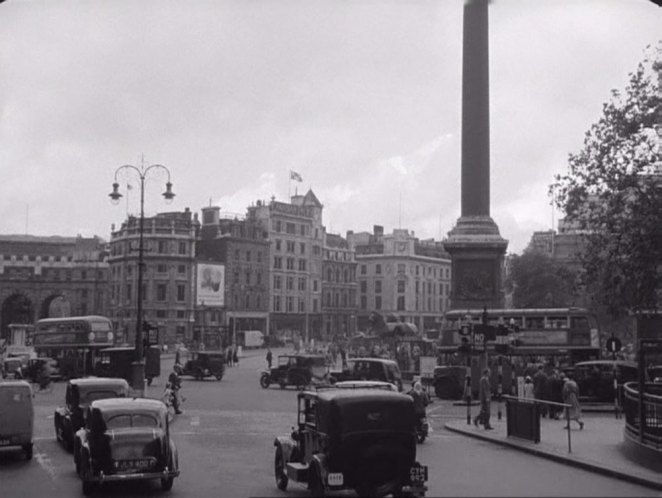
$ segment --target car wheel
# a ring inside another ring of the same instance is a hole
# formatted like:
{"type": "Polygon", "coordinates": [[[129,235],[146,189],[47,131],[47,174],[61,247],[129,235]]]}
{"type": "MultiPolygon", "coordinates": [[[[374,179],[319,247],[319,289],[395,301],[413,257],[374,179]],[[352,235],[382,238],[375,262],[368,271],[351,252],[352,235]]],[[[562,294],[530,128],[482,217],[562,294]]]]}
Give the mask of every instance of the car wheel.
{"type": "Polygon", "coordinates": [[[270,374],[264,373],[260,376],[260,384],[262,388],[268,388],[270,384],[270,380],[269,375],[270,374]]]}
{"type": "Polygon", "coordinates": [[[279,385],[281,389],[285,389],[286,387],[286,382],[284,381],[279,381],[279,385]]]}
{"type": "Polygon", "coordinates": [[[33,443],[29,443],[23,447],[24,453],[25,451],[25,456],[27,460],[31,460],[33,456],[33,443]]]}
{"type": "MultiPolygon", "coordinates": [[[[93,477],[91,471],[89,468],[89,462],[85,461],[81,461],[80,465],[82,469],[81,477],[82,481],[82,491],[85,496],[89,496],[93,494],[96,488],[96,482],[89,480],[93,477]]],[[[81,455],[84,459],[87,455],[81,455]]]]}
{"type": "Polygon", "coordinates": [[[223,373],[217,373],[215,376],[217,380],[217,381],[221,381],[223,377],[223,373]]]}
{"type": "Polygon", "coordinates": [[[276,450],[275,457],[274,469],[277,488],[284,492],[287,488],[289,480],[287,475],[285,471],[285,464],[282,449],[279,445],[276,450]]]}
{"type": "Polygon", "coordinates": [[[164,491],[169,491],[172,489],[174,482],[174,477],[168,477],[166,478],[162,478],[161,481],[161,489],[164,491]]]}

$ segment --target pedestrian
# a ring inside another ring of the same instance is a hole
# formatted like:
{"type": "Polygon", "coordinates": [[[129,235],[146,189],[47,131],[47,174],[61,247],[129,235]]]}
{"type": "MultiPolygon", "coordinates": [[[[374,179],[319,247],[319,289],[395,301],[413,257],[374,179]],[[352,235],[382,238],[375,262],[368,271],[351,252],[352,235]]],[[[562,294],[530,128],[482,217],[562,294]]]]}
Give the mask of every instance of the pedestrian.
{"type": "MultiPolygon", "coordinates": [[[[535,399],[541,401],[547,401],[548,395],[547,391],[548,389],[548,382],[547,375],[545,374],[543,365],[539,365],[537,371],[533,377],[533,391],[535,399]]],[[[545,417],[547,414],[547,406],[545,403],[541,403],[540,410],[542,417],[545,417]]]]}
{"type": "Polygon", "coordinates": [[[239,346],[235,345],[233,347],[233,355],[232,360],[234,365],[238,365],[239,361],[238,354],[238,347],[239,346]]]}
{"type": "Polygon", "coordinates": [[[179,391],[181,388],[181,378],[179,372],[178,364],[175,364],[172,371],[169,375],[168,380],[168,384],[166,387],[170,389],[172,393],[172,398],[173,408],[175,409],[175,413],[179,414],[183,413],[180,407],[181,406],[180,402],[179,391]]]}
{"type": "Polygon", "coordinates": [[[569,376],[567,376],[563,386],[563,402],[571,406],[566,408],[567,412],[567,425],[563,427],[568,430],[570,421],[574,420],[578,423],[580,430],[584,428],[584,423],[581,419],[581,408],[579,402],[579,389],[577,383],[569,376]]]}
{"type": "MultiPolygon", "coordinates": [[[[564,381],[562,379],[558,369],[554,369],[549,379],[549,383],[550,401],[557,403],[563,403],[563,393],[562,395],[564,381]]],[[[561,407],[554,405],[550,405],[550,417],[556,420],[558,420],[562,411],[561,407]]]]}
{"type": "Polygon", "coordinates": [[[492,430],[493,428],[490,424],[491,392],[491,388],[489,376],[490,372],[489,368],[485,368],[479,383],[479,389],[480,411],[478,415],[474,419],[474,425],[477,427],[481,422],[486,430],[492,430]]]}
{"type": "Polygon", "coordinates": [[[272,352],[270,348],[269,347],[266,355],[266,359],[268,366],[269,369],[273,368],[272,367],[272,361],[273,357],[272,352]]]}
{"type": "Polygon", "coordinates": [[[232,345],[231,345],[227,347],[226,354],[227,365],[231,367],[232,365],[233,367],[233,362],[232,345]]]}
{"type": "Polygon", "coordinates": [[[521,396],[525,399],[531,399],[531,400],[535,399],[534,389],[534,385],[530,376],[526,376],[524,385],[523,390],[523,396],[521,396]]]}

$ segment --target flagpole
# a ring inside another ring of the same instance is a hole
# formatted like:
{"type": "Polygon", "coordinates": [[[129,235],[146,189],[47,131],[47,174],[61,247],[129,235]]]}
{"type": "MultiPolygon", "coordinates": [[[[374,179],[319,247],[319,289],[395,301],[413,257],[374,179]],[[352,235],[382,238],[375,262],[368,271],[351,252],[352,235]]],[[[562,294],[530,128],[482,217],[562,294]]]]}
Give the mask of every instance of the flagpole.
{"type": "Polygon", "coordinates": [[[291,202],[291,186],[292,174],[291,169],[289,173],[288,188],[288,201],[291,202]]]}

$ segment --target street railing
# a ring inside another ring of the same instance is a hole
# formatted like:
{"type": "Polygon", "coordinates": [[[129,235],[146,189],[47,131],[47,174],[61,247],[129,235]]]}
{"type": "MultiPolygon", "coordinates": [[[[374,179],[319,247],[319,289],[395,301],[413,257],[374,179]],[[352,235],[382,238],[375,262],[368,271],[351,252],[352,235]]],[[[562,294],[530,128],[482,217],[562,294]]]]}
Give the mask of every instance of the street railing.
{"type": "MultiPolygon", "coordinates": [[[[517,397],[502,394],[502,398],[506,400],[507,406],[506,414],[507,412],[508,435],[517,435],[518,429],[515,425],[521,421],[510,418],[518,415],[523,411],[512,409],[518,406],[527,406],[525,405],[540,407],[540,406],[557,407],[564,411],[565,415],[568,446],[568,453],[572,452],[570,423],[569,412],[570,404],[564,403],[560,403],[551,401],[517,397]],[[514,406],[511,408],[508,407],[509,404],[514,406]]],[[[536,418],[533,420],[524,420],[524,424],[535,424],[537,430],[532,430],[532,435],[538,439],[533,439],[537,444],[540,440],[540,411],[537,409],[531,411],[530,415],[536,418]]]]}
{"type": "Polygon", "coordinates": [[[662,451],[662,384],[645,383],[643,397],[640,398],[639,386],[638,382],[629,382],[624,385],[623,409],[625,414],[626,425],[625,430],[626,437],[643,445],[658,451],[662,451]],[[642,422],[642,412],[643,414],[643,425],[642,422]]]}

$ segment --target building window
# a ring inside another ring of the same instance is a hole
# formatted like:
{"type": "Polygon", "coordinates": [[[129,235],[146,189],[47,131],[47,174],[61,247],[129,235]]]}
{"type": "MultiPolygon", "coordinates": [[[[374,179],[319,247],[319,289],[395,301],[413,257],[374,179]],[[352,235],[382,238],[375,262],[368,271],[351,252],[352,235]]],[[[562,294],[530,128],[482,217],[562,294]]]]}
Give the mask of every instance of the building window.
{"type": "Polygon", "coordinates": [[[317,280],[313,280],[313,292],[317,292],[318,290],[318,282],[317,280]]]}
{"type": "Polygon", "coordinates": [[[381,293],[382,291],[382,281],[380,280],[376,280],[375,283],[375,293],[381,293]]]}
{"type": "Polygon", "coordinates": [[[382,273],[382,265],[380,264],[376,264],[375,271],[376,274],[381,275],[382,273]]]}
{"type": "Polygon", "coordinates": [[[250,295],[247,294],[245,297],[245,301],[244,305],[246,309],[249,309],[250,307],[250,295]]]}
{"type": "Polygon", "coordinates": [[[276,290],[280,290],[281,288],[281,276],[277,275],[274,275],[273,281],[274,289],[276,290]]]}
{"type": "Polygon", "coordinates": [[[366,308],[367,310],[367,296],[363,295],[362,295],[360,299],[361,303],[361,309],[365,310],[366,308]]]}
{"type": "Polygon", "coordinates": [[[366,293],[367,291],[367,281],[363,280],[361,280],[360,283],[360,292],[362,293],[366,293]]]}
{"type": "Polygon", "coordinates": [[[302,254],[302,255],[306,253],[306,246],[304,242],[300,243],[300,254],[302,254]]]}
{"type": "Polygon", "coordinates": [[[176,314],[177,319],[185,319],[186,317],[186,311],[184,310],[178,310],[177,309],[176,314]]]}
{"type": "Polygon", "coordinates": [[[246,281],[246,285],[250,285],[250,277],[251,273],[250,269],[248,269],[245,271],[246,281]]]}
{"type": "Polygon", "coordinates": [[[249,250],[250,251],[246,251],[246,261],[249,262],[251,261],[251,251],[249,250]]]}
{"type": "Polygon", "coordinates": [[[360,274],[362,275],[366,275],[367,273],[367,265],[363,264],[361,265],[360,274]]]}
{"type": "Polygon", "coordinates": [[[279,220],[275,220],[274,223],[274,230],[277,232],[281,232],[282,230],[282,222],[279,220]]]}
{"type": "Polygon", "coordinates": [[[276,251],[280,252],[281,251],[282,241],[280,239],[276,239],[275,242],[275,247],[276,251]]]}
{"type": "Polygon", "coordinates": [[[397,299],[397,310],[400,311],[404,311],[405,309],[405,297],[403,296],[399,296],[397,299]]]}
{"type": "Polygon", "coordinates": [[[375,299],[375,309],[380,310],[382,309],[382,297],[380,296],[376,296],[375,299]]]}
{"type": "Polygon", "coordinates": [[[397,292],[400,293],[404,293],[405,291],[405,281],[403,280],[398,280],[397,283],[397,292]]]}
{"type": "Polygon", "coordinates": [[[259,270],[256,274],[256,285],[261,285],[262,283],[262,272],[260,271],[259,270]]]}
{"type": "Polygon", "coordinates": [[[314,245],[313,248],[313,255],[316,256],[320,256],[322,252],[320,246],[316,245],[314,245]]]}
{"type": "Polygon", "coordinates": [[[257,251],[257,262],[260,263],[262,262],[262,253],[261,251],[257,251]]]}
{"type": "Polygon", "coordinates": [[[132,299],[132,286],[131,284],[127,284],[126,287],[126,300],[129,301],[132,299]]]}
{"type": "Polygon", "coordinates": [[[282,257],[278,256],[275,256],[274,259],[274,268],[277,269],[281,269],[282,267],[282,257]]]}
{"type": "Polygon", "coordinates": [[[307,290],[306,289],[306,279],[304,278],[299,278],[298,285],[298,290],[303,291],[307,290]]]}
{"type": "Polygon", "coordinates": [[[235,284],[239,284],[239,270],[237,269],[235,269],[233,273],[233,283],[235,284]]]}
{"type": "Polygon", "coordinates": [[[178,269],[177,270],[178,274],[186,274],[186,266],[184,265],[178,265],[178,269]]]}
{"type": "Polygon", "coordinates": [[[294,278],[292,277],[287,277],[286,280],[286,290],[288,290],[289,291],[294,289],[294,278]]]}
{"type": "Polygon", "coordinates": [[[295,251],[295,242],[293,241],[286,241],[286,252],[290,253],[294,253],[295,251]]]}
{"type": "Polygon", "coordinates": [[[306,225],[303,225],[303,223],[300,227],[300,232],[301,236],[305,236],[306,234],[306,225]]]}
{"type": "Polygon", "coordinates": [[[281,310],[281,296],[274,296],[273,299],[273,311],[276,312],[280,312],[281,310]]]}
{"type": "Polygon", "coordinates": [[[166,241],[158,241],[158,253],[161,254],[166,254],[168,251],[168,242],[166,241]]]}
{"type": "Polygon", "coordinates": [[[293,312],[294,310],[294,297],[292,296],[287,296],[286,299],[286,311],[289,312],[293,312]]]}
{"type": "Polygon", "coordinates": [[[313,299],[313,312],[317,312],[318,310],[318,301],[317,299],[313,299]]]}
{"type": "Polygon", "coordinates": [[[299,312],[305,312],[305,302],[304,298],[299,298],[299,312]]]}
{"type": "Polygon", "coordinates": [[[300,259],[299,262],[299,271],[306,271],[307,265],[307,260],[304,259],[300,259]]]}
{"type": "Polygon", "coordinates": [[[186,293],[186,285],[184,284],[177,284],[177,300],[180,301],[185,301],[186,293]]]}
{"type": "Polygon", "coordinates": [[[167,310],[158,309],[160,310],[156,310],[156,317],[159,318],[167,318],[167,310]]]}
{"type": "Polygon", "coordinates": [[[234,259],[238,261],[240,260],[240,250],[238,249],[236,249],[234,255],[234,259]]]}
{"type": "Polygon", "coordinates": [[[156,289],[156,300],[159,301],[166,301],[167,293],[167,288],[166,284],[157,284],[156,289]]]}
{"type": "Polygon", "coordinates": [[[404,274],[406,270],[405,269],[405,264],[398,264],[397,267],[397,272],[401,274],[404,274]]]}
{"type": "Polygon", "coordinates": [[[164,264],[158,264],[157,267],[157,273],[166,273],[167,271],[167,266],[164,264]]]}
{"type": "Polygon", "coordinates": [[[291,234],[295,234],[296,232],[296,225],[293,223],[288,222],[287,224],[286,222],[286,233],[291,234]]]}
{"type": "Polygon", "coordinates": [[[294,258],[287,258],[286,262],[288,271],[289,270],[294,270],[295,268],[295,262],[294,258]]]}
{"type": "Polygon", "coordinates": [[[180,255],[186,255],[187,253],[187,243],[185,242],[179,242],[178,249],[179,249],[178,251],[180,255]]]}

